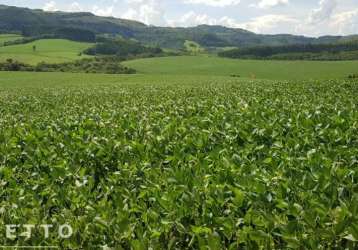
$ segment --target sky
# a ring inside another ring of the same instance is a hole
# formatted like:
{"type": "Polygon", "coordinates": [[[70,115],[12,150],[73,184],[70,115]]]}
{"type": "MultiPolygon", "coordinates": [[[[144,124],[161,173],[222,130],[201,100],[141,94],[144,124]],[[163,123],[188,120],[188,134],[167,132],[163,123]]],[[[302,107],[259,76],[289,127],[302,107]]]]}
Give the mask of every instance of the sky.
{"type": "Polygon", "coordinates": [[[220,25],[236,28],[243,28],[257,33],[270,34],[286,33],[311,36],[358,34],[358,0],[0,0],[0,4],[33,8],[49,11],[88,11],[101,16],[111,16],[140,21],[150,25],[163,26],[173,26],[187,27],[201,24],[220,25]]]}

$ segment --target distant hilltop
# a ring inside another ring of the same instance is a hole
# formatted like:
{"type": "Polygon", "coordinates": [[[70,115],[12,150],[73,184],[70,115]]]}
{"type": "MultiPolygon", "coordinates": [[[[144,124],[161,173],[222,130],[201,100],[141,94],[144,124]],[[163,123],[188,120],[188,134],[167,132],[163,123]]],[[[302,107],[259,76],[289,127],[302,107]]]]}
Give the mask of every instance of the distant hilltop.
{"type": "Polygon", "coordinates": [[[277,46],[297,44],[311,44],[334,43],[344,40],[352,39],[352,36],[327,36],[316,38],[286,34],[272,35],[268,35],[258,34],[242,29],[229,28],[221,26],[200,25],[195,27],[184,28],[176,27],[161,27],[149,26],[137,21],[128,20],[111,17],[102,17],[86,12],[71,13],[67,12],[47,12],[42,10],[0,5],[0,32],[12,32],[21,33],[26,36],[50,35],[61,28],[69,28],[84,29],[95,34],[108,34],[119,35],[127,39],[134,39],[148,45],[157,46],[164,48],[179,49],[183,48],[185,41],[193,41],[206,48],[244,47],[259,46],[277,46]]]}

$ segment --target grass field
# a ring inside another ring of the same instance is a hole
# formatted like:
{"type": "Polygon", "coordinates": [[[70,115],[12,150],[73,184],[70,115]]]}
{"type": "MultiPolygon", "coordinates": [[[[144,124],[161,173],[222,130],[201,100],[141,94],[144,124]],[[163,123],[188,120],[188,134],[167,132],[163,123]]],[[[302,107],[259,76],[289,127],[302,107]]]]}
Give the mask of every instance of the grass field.
{"type": "Polygon", "coordinates": [[[262,79],[285,80],[324,79],[342,79],[353,73],[358,73],[358,61],[324,62],[300,61],[274,61],[252,60],[239,60],[220,58],[213,56],[182,56],[180,57],[171,57],[140,59],[123,63],[127,66],[136,69],[139,73],[150,74],[191,75],[212,75],[229,76],[233,74],[239,75],[245,78],[254,78],[262,79]]]}
{"type": "Polygon", "coordinates": [[[89,43],[83,43],[60,39],[42,39],[29,43],[25,44],[2,47],[0,47],[0,61],[4,61],[9,58],[17,60],[21,62],[34,65],[40,62],[55,63],[59,63],[71,61],[87,57],[89,57],[85,55],[79,56],[80,52],[93,45],[89,43]],[[36,46],[36,51],[33,51],[33,46],[36,46]]]}
{"type": "Polygon", "coordinates": [[[55,231],[50,230],[50,237],[45,240],[39,231],[28,241],[22,237],[12,240],[0,237],[0,245],[53,245],[63,249],[128,249],[277,249],[357,249],[358,231],[358,113],[357,102],[358,82],[345,80],[293,81],[248,80],[222,76],[186,74],[180,75],[116,75],[53,73],[22,73],[0,72],[0,234],[5,236],[4,224],[70,224],[74,232],[70,239],[59,239],[55,231]]]}
{"type": "Polygon", "coordinates": [[[4,43],[10,41],[21,39],[22,37],[21,35],[13,34],[0,34],[0,46],[3,46],[4,43]]]}

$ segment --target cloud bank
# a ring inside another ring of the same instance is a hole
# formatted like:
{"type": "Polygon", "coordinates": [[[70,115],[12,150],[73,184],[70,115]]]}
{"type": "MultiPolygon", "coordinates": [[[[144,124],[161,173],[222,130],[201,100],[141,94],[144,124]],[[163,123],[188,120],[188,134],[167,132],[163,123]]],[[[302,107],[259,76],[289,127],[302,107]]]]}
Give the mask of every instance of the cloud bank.
{"type": "Polygon", "coordinates": [[[91,1],[77,0],[69,4],[63,5],[60,0],[56,1],[53,0],[44,2],[42,8],[47,11],[89,11],[101,16],[112,16],[140,21],[148,25],[169,26],[179,26],[184,27],[195,26],[200,24],[221,25],[234,28],[243,28],[254,32],[270,34],[283,33],[301,34],[315,36],[327,34],[338,35],[342,35],[358,33],[358,5],[351,4],[353,0],[316,0],[309,4],[302,11],[302,2],[301,9],[296,10],[296,6],[299,6],[298,0],[258,0],[254,1],[242,0],[173,0],[169,1],[161,0],[107,0],[91,1]]]}

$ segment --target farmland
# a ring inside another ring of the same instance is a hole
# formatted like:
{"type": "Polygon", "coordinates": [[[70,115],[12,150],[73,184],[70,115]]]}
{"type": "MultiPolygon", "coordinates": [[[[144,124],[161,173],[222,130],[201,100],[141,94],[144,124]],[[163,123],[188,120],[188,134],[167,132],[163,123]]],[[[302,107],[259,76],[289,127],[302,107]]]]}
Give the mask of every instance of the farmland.
{"type": "MultiPolygon", "coordinates": [[[[208,54],[193,56],[181,56],[159,57],[132,60],[124,62],[123,65],[137,70],[139,74],[154,75],[165,75],[218,76],[225,77],[233,75],[248,79],[294,80],[325,79],[342,79],[346,78],[351,74],[357,74],[357,65],[356,61],[276,61],[250,60],[245,60],[222,58],[208,54]]],[[[92,57],[82,52],[95,44],[90,43],[76,42],[64,39],[42,39],[32,42],[23,44],[0,47],[0,63],[8,59],[12,59],[26,64],[35,65],[42,62],[53,64],[73,61],[92,57]]],[[[186,41],[187,50],[191,49],[194,54],[202,52],[202,48],[193,42],[186,41]]],[[[19,37],[16,35],[3,35],[3,37],[8,37],[12,36],[19,37]]]]}
{"type": "Polygon", "coordinates": [[[60,1],[8,1],[25,7],[0,5],[0,249],[195,250],[358,250],[358,35],[354,35],[358,18],[358,10],[353,1],[240,1],[138,1],[80,1],[72,2],[60,1]]]}
{"type": "Polygon", "coordinates": [[[6,42],[17,40],[22,38],[22,36],[14,34],[0,34],[0,46],[4,46],[2,45],[6,42]]]}
{"type": "MultiPolygon", "coordinates": [[[[344,80],[345,67],[338,68],[333,77],[341,80],[261,80],[229,77],[235,67],[228,68],[224,65],[213,74],[205,63],[201,72],[199,66],[190,68],[180,56],[177,66],[178,74],[171,69],[170,58],[162,58],[161,67],[149,66],[150,59],[128,62],[132,66],[145,72],[151,70],[156,72],[129,76],[57,73],[20,73],[0,72],[0,229],[4,230],[4,224],[71,224],[75,234],[69,239],[58,239],[53,231],[45,241],[39,232],[27,241],[21,236],[13,240],[2,238],[0,243],[7,245],[54,245],[64,249],[88,249],[106,246],[115,249],[255,249],[356,249],[358,236],[358,136],[357,81],[344,80]]],[[[280,74],[261,69],[257,76],[269,79],[280,79],[280,74]]],[[[267,67],[278,67],[274,61],[267,67]]],[[[204,60],[199,57],[190,57],[194,60],[204,60]]],[[[308,78],[318,76],[312,73],[308,78]]]]}
{"type": "Polygon", "coordinates": [[[41,62],[52,63],[60,63],[72,61],[74,60],[89,57],[86,55],[79,55],[82,51],[92,46],[92,44],[90,43],[75,42],[63,39],[42,39],[33,42],[24,44],[8,46],[4,47],[0,47],[0,61],[4,61],[10,58],[19,61],[23,63],[34,65],[41,62]],[[34,46],[37,47],[35,51],[33,50],[34,46]]]}
{"type": "Polygon", "coordinates": [[[297,80],[320,79],[341,79],[345,78],[350,74],[357,72],[358,70],[356,61],[341,61],[337,62],[321,61],[274,61],[252,60],[245,60],[221,58],[213,56],[204,55],[202,56],[186,56],[174,57],[152,58],[141,59],[125,62],[124,65],[136,69],[139,73],[148,74],[189,75],[196,75],[229,76],[233,74],[238,75],[244,78],[270,79],[275,80],[297,80]]]}

